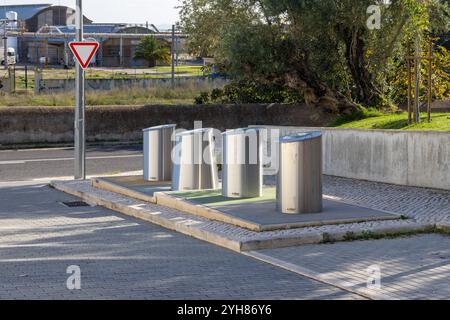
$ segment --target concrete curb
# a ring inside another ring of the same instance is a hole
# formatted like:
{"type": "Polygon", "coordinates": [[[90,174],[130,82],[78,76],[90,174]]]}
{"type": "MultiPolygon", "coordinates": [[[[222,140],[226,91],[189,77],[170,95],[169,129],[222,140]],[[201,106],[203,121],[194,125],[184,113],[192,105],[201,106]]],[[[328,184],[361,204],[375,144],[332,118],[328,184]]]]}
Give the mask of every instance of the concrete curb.
{"type": "Polygon", "coordinates": [[[168,229],[202,240],[224,247],[237,252],[241,252],[241,243],[204,230],[195,227],[194,221],[186,220],[172,220],[161,217],[160,215],[155,213],[153,214],[144,212],[139,206],[131,206],[117,202],[110,201],[97,196],[80,191],[58,182],[52,182],[51,186],[58,190],[80,198],[90,204],[95,205],[102,206],[108,209],[161,226],[168,229]]]}
{"type": "Polygon", "coordinates": [[[103,178],[94,178],[90,181],[92,181],[92,186],[96,188],[101,189],[115,193],[116,193],[139,200],[145,201],[156,204],[157,202],[156,195],[152,196],[133,190],[123,187],[113,182],[107,180],[103,178]]]}

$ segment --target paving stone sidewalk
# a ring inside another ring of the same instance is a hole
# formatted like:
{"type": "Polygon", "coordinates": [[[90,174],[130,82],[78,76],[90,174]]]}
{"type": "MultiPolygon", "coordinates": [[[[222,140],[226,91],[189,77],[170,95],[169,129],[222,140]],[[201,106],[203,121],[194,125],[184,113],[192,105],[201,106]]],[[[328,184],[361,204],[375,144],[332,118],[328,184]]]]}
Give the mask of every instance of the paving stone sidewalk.
{"type": "MultiPolygon", "coordinates": [[[[450,288],[450,259],[449,255],[450,241],[448,235],[430,234],[394,239],[346,242],[324,245],[310,245],[258,251],[248,253],[257,258],[281,267],[372,298],[385,299],[414,299],[437,298],[450,299],[448,288],[450,288]],[[366,284],[368,276],[366,268],[373,265],[380,265],[382,274],[382,291],[367,291],[366,284]]],[[[96,190],[87,183],[74,183],[76,187],[88,193],[94,193],[111,200],[116,200],[123,204],[136,207],[143,211],[156,212],[169,218],[187,221],[194,228],[210,231],[239,240],[252,239],[259,240],[272,237],[288,237],[313,235],[319,233],[344,233],[365,230],[383,230],[388,227],[413,229],[414,227],[440,225],[450,225],[450,192],[439,190],[407,187],[326,176],[324,180],[324,193],[330,198],[367,207],[389,211],[404,215],[411,219],[396,221],[385,221],[366,223],[357,223],[334,226],[327,226],[258,233],[186,214],[179,211],[128,199],[102,190],[96,190]]]]}
{"type": "MultiPolygon", "coordinates": [[[[73,191],[77,194],[81,193],[91,198],[101,199],[101,203],[117,203],[129,210],[133,209],[140,214],[145,215],[152,219],[164,220],[163,224],[167,223],[172,224],[174,229],[193,236],[199,235],[203,239],[205,234],[219,237],[221,242],[230,242],[229,248],[241,248],[241,250],[254,250],[267,248],[266,244],[277,242],[278,247],[295,244],[318,243],[330,238],[337,240],[345,239],[348,234],[356,235],[367,232],[384,234],[388,233],[415,232],[430,228],[440,223],[445,223],[450,215],[450,192],[427,189],[404,187],[386,184],[324,176],[324,194],[331,199],[337,200],[370,208],[379,209],[395,213],[410,218],[406,220],[390,220],[299,228],[264,232],[255,232],[225,223],[210,220],[198,216],[133,199],[114,193],[92,187],[91,182],[57,182],[53,184],[59,189],[65,191],[73,191]],[[182,226],[183,230],[175,228],[182,224],[173,221],[189,221],[189,230],[182,226]],[[158,211],[157,217],[153,214],[158,211]]],[[[274,183],[273,177],[266,177],[266,184],[274,183]]],[[[155,223],[159,222],[148,220],[155,223]]]]}
{"type": "Polygon", "coordinates": [[[383,299],[450,299],[450,236],[438,234],[429,234],[393,239],[347,242],[341,242],[332,244],[308,245],[296,247],[262,250],[256,253],[260,258],[275,261],[286,266],[315,274],[328,283],[340,284],[347,289],[383,299]],[[381,288],[367,289],[367,281],[373,273],[368,272],[368,267],[379,267],[381,274],[381,288]]]}
{"type": "Polygon", "coordinates": [[[0,299],[360,299],[361,297],[322,283],[314,281],[284,270],[239,254],[100,207],[67,208],[59,202],[78,200],[73,197],[41,185],[11,187],[1,186],[0,192],[0,299]],[[69,275],[65,271],[70,264],[81,267],[81,290],[69,291],[65,285],[69,275]]]}
{"type": "Polygon", "coordinates": [[[450,218],[450,191],[402,186],[380,183],[359,180],[325,176],[324,181],[324,193],[330,196],[355,204],[361,205],[366,207],[379,209],[402,214],[419,222],[433,223],[433,224],[446,221],[450,218]]]}

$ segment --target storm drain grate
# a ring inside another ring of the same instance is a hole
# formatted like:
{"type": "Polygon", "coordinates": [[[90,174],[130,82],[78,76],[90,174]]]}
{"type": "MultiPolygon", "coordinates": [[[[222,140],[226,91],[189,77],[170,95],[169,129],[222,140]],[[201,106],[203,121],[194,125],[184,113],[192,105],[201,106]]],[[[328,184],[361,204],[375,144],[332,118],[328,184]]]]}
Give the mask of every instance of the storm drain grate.
{"type": "Polygon", "coordinates": [[[71,208],[78,207],[90,207],[90,205],[85,202],[81,201],[73,201],[69,202],[63,202],[61,203],[67,207],[71,208]]]}

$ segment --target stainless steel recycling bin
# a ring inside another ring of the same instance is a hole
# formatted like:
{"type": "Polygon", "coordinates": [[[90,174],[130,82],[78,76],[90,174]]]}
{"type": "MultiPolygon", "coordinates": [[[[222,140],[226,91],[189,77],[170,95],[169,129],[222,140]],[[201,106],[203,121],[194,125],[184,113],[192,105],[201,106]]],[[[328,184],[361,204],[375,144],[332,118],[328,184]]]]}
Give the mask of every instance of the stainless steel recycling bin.
{"type": "Polygon", "coordinates": [[[209,128],[204,128],[180,133],[176,135],[176,145],[174,151],[174,164],[172,182],[172,191],[202,190],[209,189],[218,189],[219,186],[217,162],[215,158],[215,143],[213,133],[213,129],[209,128]]]}
{"type": "Polygon", "coordinates": [[[172,174],[172,160],[171,156],[174,145],[173,137],[176,127],[173,123],[168,125],[164,125],[148,128],[143,130],[144,170],[144,180],[149,181],[170,181],[172,174]]]}
{"type": "Polygon", "coordinates": [[[279,154],[279,162],[280,166],[278,175],[277,198],[277,209],[283,213],[290,214],[317,213],[323,211],[322,170],[322,132],[309,132],[307,133],[299,133],[291,136],[287,136],[280,139],[279,154]]]}
{"type": "Polygon", "coordinates": [[[253,198],[262,196],[263,180],[263,148],[264,134],[267,130],[263,128],[245,128],[241,129],[230,130],[222,134],[223,138],[223,153],[222,192],[223,196],[231,198],[253,198]]]}

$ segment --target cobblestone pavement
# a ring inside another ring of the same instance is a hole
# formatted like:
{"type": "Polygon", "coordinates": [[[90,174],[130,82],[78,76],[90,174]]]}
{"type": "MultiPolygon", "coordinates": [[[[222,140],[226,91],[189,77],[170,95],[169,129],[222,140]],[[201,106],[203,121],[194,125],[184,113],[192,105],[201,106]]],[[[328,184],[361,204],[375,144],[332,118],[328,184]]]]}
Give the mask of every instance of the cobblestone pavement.
{"type": "Polygon", "coordinates": [[[282,263],[296,266],[304,270],[311,270],[329,283],[345,283],[344,287],[354,290],[360,290],[375,296],[380,296],[390,299],[450,299],[450,235],[429,234],[393,239],[347,242],[341,242],[332,244],[312,245],[258,251],[258,253],[270,259],[275,259],[282,263]],[[366,269],[373,266],[379,266],[381,274],[381,289],[367,289],[367,281],[371,273],[366,269]]]}
{"type": "MultiPolygon", "coordinates": [[[[418,222],[435,223],[444,221],[450,217],[450,191],[403,186],[359,180],[328,176],[324,176],[323,189],[324,194],[334,199],[343,201],[365,207],[402,214],[418,222]]],[[[276,184],[276,176],[269,176],[265,178],[265,183],[272,185],[276,184]]]]}
{"type": "Polygon", "coordinates": [[[366,207],[393,212],[407,216],[419,222],[434,223],[442,222],[450,218],[450,192],[448,191],[411,187],[393,185],[366,181],[325,176],[324,181],[324,194],[349,202],[366,207]]]}
{"type": "Polygon", "coordinates": [[[59,203],[76,199],[42,185],[0,187],[0,299],[360,299],[361,297],[233,252],[99,207],[88,207],[68,208],[59,203]],[[66,270],[71,264],[81,267],[81,290],[69,291],[66,287],[67,277],[66,270]]]}

